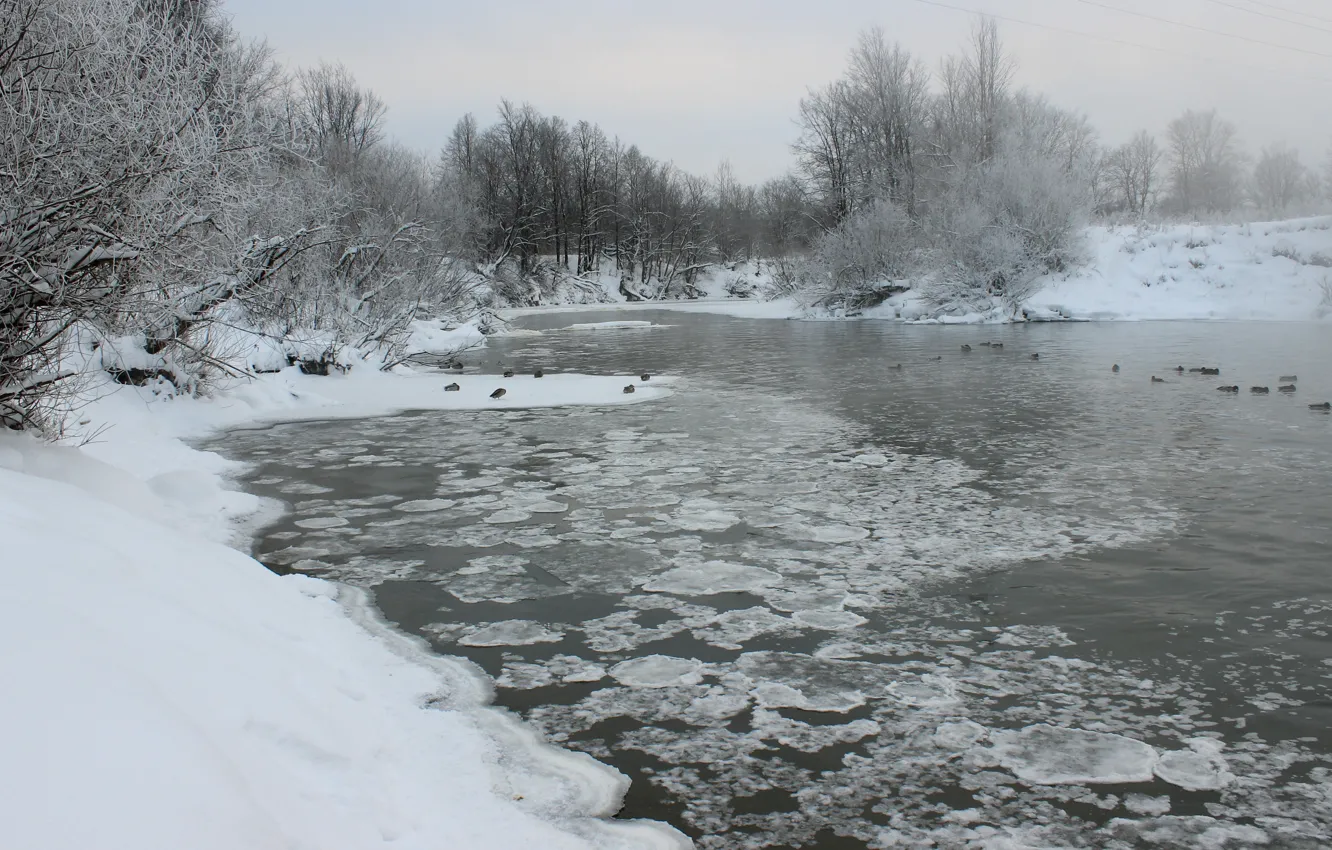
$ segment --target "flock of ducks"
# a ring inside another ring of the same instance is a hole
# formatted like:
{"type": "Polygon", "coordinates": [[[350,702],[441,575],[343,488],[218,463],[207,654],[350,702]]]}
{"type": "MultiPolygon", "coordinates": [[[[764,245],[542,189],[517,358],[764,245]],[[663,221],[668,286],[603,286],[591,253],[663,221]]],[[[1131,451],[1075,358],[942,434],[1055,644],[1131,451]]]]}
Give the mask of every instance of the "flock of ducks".
{"type": "MultiPolygon", "coordinates": [[[[1203,376],[1220,376],[1221,372],[1220,367],[1197,367],[1186,370],[1183,366],[1178,366],[1172,371],[1181,375],[1186,372],[1203,376]]],[[[1298,376],[1294,375],[1281,375],[1279,381],[1278,392],[1289,395],[1296,393],[1298,376]]],[[[1332,402],[1323,402],[1308,405],[1310,410],[1321,411],[1332,411],[1332,402]]],[[[1250,393],[1256,395],[1269,395],[1271,391],[1270,386],[1260,386],[1256,385],[1250,387],[1250,393]]],[[[1217,387],[1217,391],[1228,393],[1238,394],[1241,388],[1237,385],[1222,385],[1217,387]]],[[[1152,375],[1150,379],[1151,383],[1166,383],[1165,379],[1152,375]]],[[[1120,373],[1120,366],[1115,363],[1110,370],[1114,373],[1120,373]]]]}
{"type": "MultiPolygon", "coordinates": [[[[489,395],[491,399],[502,399],[507,393],[506,387],[498,387],[489,395]]],[[[461,385],[455,381],[443,387],[445,392],[456,392],[461,390],[461,385]]],[[[464,367],[461,362],[454,360],[445,367],[454,371],[462,371],[464,367]]],[[[635,384],[628,384],[622,390],[622,394],[632,394],[636,392],[635,384]]],[[[504,378],[511,378],[515,377],[515,371],[511,368],[507,368],[502,372],[504,378]]],[[[539,379],[544,377],[544,370],[538,368],[533,373],[534,378],[539,379]]],[[[640,377],[640,382],[645,383],[651,380],[651,374],[643,373],[640,377]]]]}
{"type": "MultiPolygon", "coordinates": [[[[1203,376],[1221,376],[1220,367],[1197,367],[1186,370],[1184,366],[1177,366],[1172,370],[1179,375],[1187,373],[1203,376]]],[[[1283,375],[1278,378],[1280,385],[1276,388],[1279,393],[1291,395],[1298,391],[1297,385],[1298,377],[1294,375],[1283,375]]],[[[1310,410],[1332,412],[1332,402],[1308,404],[1310,410]]],[[[1257,395],[1270,395],[1271,389],[1267,386],[1251,386],[1250,393],[1257,395]]],[[[1218,387],[1217,391],[1238,394],[1241,388],[1237,385],[1223,385],[1218,387]]],[[[1000,342],[981,342],[978,346],[1002,350],[1005,345],[1000,342]]],[[[1164,379],[1153,374],[1149,380],[1154,384],[1168,382],[1164,379]]],[[[973,347],[968,344],[961,344],[962,354],[972,353],[973,347]]],[[[1039,361],[1040,357],[1039,353],[1031,353],[1028,358],[1033,361],[1039,361]]],[[[1117,374],[1122,370],[1118,363],[1111,366],[1112,372],[1117,374]]],[[[899,370],[903,368],[901,364],[887,367],[891,370],[899,370]]],[[[941,360],[943,357],[935,357],[934,360],[941,360]]]]}

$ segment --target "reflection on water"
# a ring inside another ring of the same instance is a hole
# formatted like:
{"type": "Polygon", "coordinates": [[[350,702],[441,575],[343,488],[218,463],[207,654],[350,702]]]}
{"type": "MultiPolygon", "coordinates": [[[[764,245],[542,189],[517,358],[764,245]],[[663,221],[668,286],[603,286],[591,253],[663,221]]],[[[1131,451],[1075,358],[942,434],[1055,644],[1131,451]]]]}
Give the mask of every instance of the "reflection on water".
{"type": "Polygon", "coordinates": [[[1326,730],[1332,597],[1327,590],[1327,539],[1332,523],[1332,418],[1308,411],[1332,386],[1314,371],[1332,352],[1326,332],[1314,326],[1093,325],[986,328],[911,328],[873,323],[748,322],[714,317],[647,313],[666,328],[587,331],[554,330],[598,318],[563,314],[523,320],[545,335],[500,340],[468,367],[683,375],[673,398],[624,408],[416,414],[366,422],[291,425],[230,435],[219,447],[255,463],[251,487],[294,503],[292,514],[264,534],[257,551],[267,564],[373,587],[385,615],[449,653],[469,656],[498,679],[500,699],[556,740],[598,756],[634,777],[625,815],[669,819],[707,847],[1070,846],[1323,846],[1332,826],[1326,730]],[[1300,373],[1299,398],[1231,396],[1214,391],[1215,380],[1166,372],[1175,365],[1222,364],[1224,381],[1249,385],[1300,373]]]}

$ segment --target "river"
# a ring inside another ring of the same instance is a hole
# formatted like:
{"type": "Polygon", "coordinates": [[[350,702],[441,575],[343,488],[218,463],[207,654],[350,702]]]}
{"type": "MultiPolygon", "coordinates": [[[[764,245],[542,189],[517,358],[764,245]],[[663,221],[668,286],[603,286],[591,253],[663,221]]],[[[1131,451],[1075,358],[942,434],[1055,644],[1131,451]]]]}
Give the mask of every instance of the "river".
{"type": "Polygon", "coordinates": [[[499,339],[469,358],[462,380],[491,380],[502,369],[679,375],[671,398],[623,407],[408,414],[365,421],[290,424],[231,433],[209,447],[252,464],[246,488],[291,503],[291,512],[259,534],[255,554],[276,571],[301,571],[370,588],[385,617],[446,653],[469,657],[498,680],[497,699],[555,741],[598,757],[634,778],[623,816],[667,819],[706,848],[1049,847],[1326,847],[1332,838],[1332,554],[1332,418],[1307,406],[1332,397],[1332,336],[1324,325],[1164,323],[925,327],[878,322],[798,322],[645,311],[654,328],[567,330],[606,314],[548,313],[518,320],[536,335],[499,339]],[[1173,366],[1221,366],[1220,378],[1174,372],[1173,366]],[[1296,394],[1277,392],[1278,376],[1298,374],[1296,394]]]}

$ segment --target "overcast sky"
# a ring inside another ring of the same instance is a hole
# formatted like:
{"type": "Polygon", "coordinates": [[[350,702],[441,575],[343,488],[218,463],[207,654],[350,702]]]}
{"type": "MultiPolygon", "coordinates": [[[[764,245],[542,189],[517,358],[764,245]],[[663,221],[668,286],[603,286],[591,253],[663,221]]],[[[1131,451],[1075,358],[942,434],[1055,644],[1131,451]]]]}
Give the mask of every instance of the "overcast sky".
{"type": "MultiPolygon", "coordinates": [[[[789,170],[797,102],[807,90],[837,78],[859,30],[878,25],[935,69],[940,58],[960,48],[972,16],[915,0],[309,0],[224,0],[237,28],[247,36],[266,38],[289,65],[339,60],[389,104],[388,133],[414,148],[438,150],[458,118],[469,111],[488,124],[501,98],[530,102],[542,112],[599,123],[606,132],[691,171],[710,174],[721,160],[730,160],[741,180],[760,181],[789,170]]],[[[1238,125],[1249,150],[1283,140],[1299,147],[1307,164],[1322,164],[1332,137],[1332,5],[1327,0],[938,0],[949,5],[1156,48],[1149,50],[1002,20],[1001,31],[1018,64],[1019,83],[1089,115],[1108,143],[1119,143],[1140,128],[1161,134],[1169,120],[1187,108],[1214,108],[1238,125]],[[1250,43],[1129,15],[1138,12],[1278,45],[1250,43]]]]}

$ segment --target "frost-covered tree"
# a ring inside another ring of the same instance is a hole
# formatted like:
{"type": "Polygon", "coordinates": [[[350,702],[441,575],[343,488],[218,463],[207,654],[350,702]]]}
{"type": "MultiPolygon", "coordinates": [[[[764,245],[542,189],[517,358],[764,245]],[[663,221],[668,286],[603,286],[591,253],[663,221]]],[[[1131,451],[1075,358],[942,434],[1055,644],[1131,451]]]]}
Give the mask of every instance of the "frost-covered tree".
{"type": "Polygon", "coordinates": [[[41,398],[73,369],[60,356],[70,331],[85,324],[124,329],[126,317],[141,317],[149,334],[158,329],[157,311],[183,322],[266,274],[305,238],[300,229],[259,231],[267,218],[256,192],[270,179],[279,180],[280,119],[266,102],[275,80],[265,51],[239,44],[208,4],[126,3],[115,0],[0,0],[0,178],[7,184],[0,196],[0,421],[11,428],[41,425],[41,398]]]}
{"type": "Polygon", "coordinates": [[[1310,189],[1310,173],[1301,161],[1297,150],[1286,145],[1278,144],[1264,148],[1253,169],[1250,191],[1255,202],[1264,209],[1279,213],[1293,204],[1303,200],[1310,189]]]}
{"type": "Polygon", "coordinates": [[[1182,213],[1232,210],[1242,199],[1242,177],[1243,163],[1235,125],[1220,118],[1215,110],[1200,112],[1189,110],[1169,124],[1167,134],[1172,205],[1182,213]]]}

